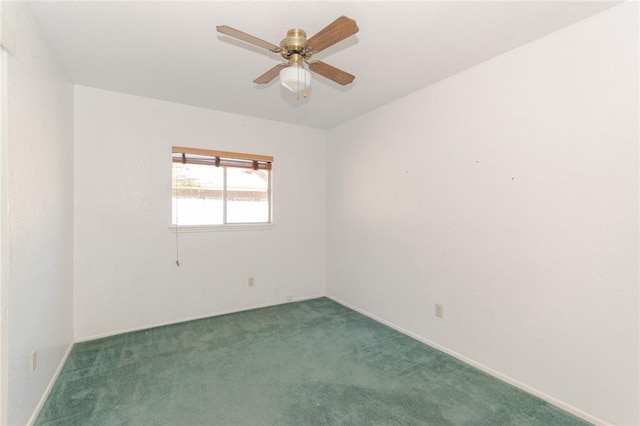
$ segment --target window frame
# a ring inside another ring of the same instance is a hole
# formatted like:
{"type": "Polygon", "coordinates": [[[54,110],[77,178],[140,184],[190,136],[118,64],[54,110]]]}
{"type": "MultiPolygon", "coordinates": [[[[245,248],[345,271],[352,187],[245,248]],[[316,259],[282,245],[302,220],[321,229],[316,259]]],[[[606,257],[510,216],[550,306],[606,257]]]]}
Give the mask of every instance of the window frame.
{"type": "MultiPolygon", "coordinates": [[[[172,175],[174,163],[179,162],[195,164],[206,164],[212,167],[223,167],[223,224],[187,224],[173,223],[168,227],[171,231],[180,233],[230,231],[264,230],[273,229],[275,225],[274,220],[273,209],[273,171],[272,166],[273,160],[272,156],[253,154],[174,146],[172,146],[172,175]],[[227,169],[236,167],[243,168],[250,168],[254,170],[267,170],[268,176],[267,194],[268,198],[268,222],[227,223],[227,169]]],[[[174,198],[175,182],[172,178],[171,189],[172,211],[174,198]]],[[[173,222],[173,212],[171,221],[173,222]]]]}

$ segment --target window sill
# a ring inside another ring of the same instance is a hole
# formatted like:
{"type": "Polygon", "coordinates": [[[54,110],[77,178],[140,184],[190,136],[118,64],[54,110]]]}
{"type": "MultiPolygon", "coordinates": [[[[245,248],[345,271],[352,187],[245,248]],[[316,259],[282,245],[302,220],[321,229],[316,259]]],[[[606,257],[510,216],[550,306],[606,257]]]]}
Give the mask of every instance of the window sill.
{"type": "Polygon", "coordinates": [[[179,225],[177,226],[173,225],[169,226],[169,232],[186,233],[213,232],[230,231],[255,231],[270,230],[274,228],[276,224],[270,223],[261,223],[257,224],[237,224],[215,225],[179,225]]]}

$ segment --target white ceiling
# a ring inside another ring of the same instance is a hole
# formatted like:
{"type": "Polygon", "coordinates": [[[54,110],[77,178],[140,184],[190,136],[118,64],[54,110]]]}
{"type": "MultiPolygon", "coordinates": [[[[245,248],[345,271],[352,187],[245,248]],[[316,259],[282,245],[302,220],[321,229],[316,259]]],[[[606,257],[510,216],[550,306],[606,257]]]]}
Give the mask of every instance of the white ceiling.
{"type": "Polygon", "coordinates": [[[532,41],[614,5],[610,2],[553,2],[549,1],[517,2],[451,1],[387,2],[308,2],[292,1],[270,2],[155,1],[147,2],[43,1],[30,4],[74,83],[153,98],[324,129],[329,128],[516,47],[532,41]],[[354,84],[343,87],[314,74],[308,100],[296,101],[295,96],[281,87],[276,79],[266,86],[255,85],[252,80],[282,60],[280,56],[216,33],[216,25],[228,25],[278,45],[289,28],[303,28],[310,37],[340,15],[346,15],[356,20],[360,29],[358,34],[314,56],[355,75],[354,84]]]}

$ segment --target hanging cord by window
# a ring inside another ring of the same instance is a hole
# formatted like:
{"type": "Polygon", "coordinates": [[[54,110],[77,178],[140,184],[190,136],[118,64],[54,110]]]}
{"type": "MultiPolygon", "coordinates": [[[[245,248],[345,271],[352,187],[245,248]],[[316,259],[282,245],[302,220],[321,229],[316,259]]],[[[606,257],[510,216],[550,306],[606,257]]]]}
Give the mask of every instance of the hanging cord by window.
{"type": "MultiPolygon", "coordinates": [[[[176,266],[178,267],[180,266],[179,257],[179,243],[178,220],[178,213],[179,199],[177,191],[178,191],[177,186],[177,173],[174,165],[173,180],[173,189],[175,196],[175,225],[176,247],[176,266]]],[[[183,164],[186,163],[186,157],[183,152],[183,164]]]]}

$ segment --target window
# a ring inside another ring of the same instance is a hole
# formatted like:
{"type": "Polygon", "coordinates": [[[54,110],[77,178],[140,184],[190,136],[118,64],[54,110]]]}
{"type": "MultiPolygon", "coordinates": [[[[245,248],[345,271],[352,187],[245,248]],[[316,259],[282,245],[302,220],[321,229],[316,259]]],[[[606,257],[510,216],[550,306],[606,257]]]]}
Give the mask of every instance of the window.
{"type": "Polygon", "coordinates": [[[172,212],[172,224],[177,226],[184,225],[215,225],[271,223],[271,172],[273,157],[268,156],[179,147],[173,147],[172,157],[173,171],[172,212]]]}

